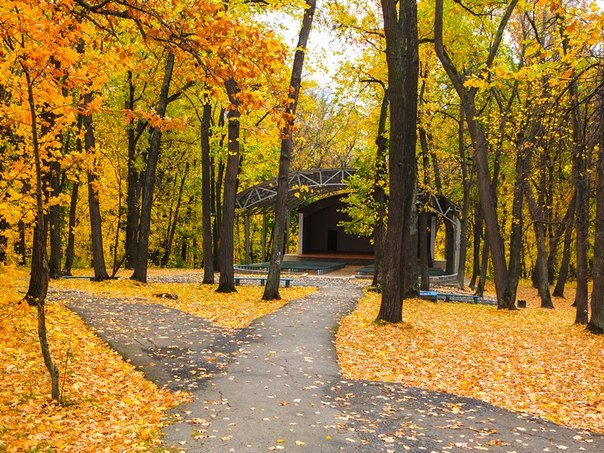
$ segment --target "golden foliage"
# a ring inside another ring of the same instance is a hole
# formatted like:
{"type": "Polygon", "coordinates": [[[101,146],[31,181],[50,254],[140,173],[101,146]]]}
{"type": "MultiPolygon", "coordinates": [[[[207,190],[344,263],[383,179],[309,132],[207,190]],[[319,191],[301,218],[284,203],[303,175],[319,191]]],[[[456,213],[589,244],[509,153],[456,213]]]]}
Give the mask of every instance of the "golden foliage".
{"type": "Polygon", "coordinates": [[[536,297],[530,295],[536,290],[523,289],[518,298],[527,299],[528,308],[516,311],[501,311],[494,307],[459,303],[436,303],[419,300],[406,300],[404,304],[404,323],[396,325],[378,325],[375,321],[379,308],[379,296],[371,293],[362,299],[356,310],[342,321],[337,337],[339,361],[346,378],[388,381],[476,398],[498,406],[543,417],[562,424],[604,433],[604,337],[590,334],[582,327],[574,325],[574,310],[566,299],[555,299],[556,310],[541,309],[536,297]]]}
{"type": "Polygon", "coordinates": [[[249,326],[254,320],[272,312],[286,304],[290,300],[301,298],[315,291],[315,288],[300,287],[284,288],[280,289],[281,300],[273,301],[261,301],[263,288],[259,286],[239,286],[236,293],[215,293],[216,285],[204,285],[193,283],[151,283],[143,284],[127,279],[121,279],[102,282],[63,280],[59,282],[51,282],[51,287],[71,288],[86,291],[96,292],[101,296],[105,295],[114,298],[119,298],[124,302],[134,302],[159,303],[203,318],[219,326],[226,328],[241,328],[249,326]],[[153,295],[167,293],[178,295],[178,299],[160,298],[153,295]]]}
{"type": "Polygon", "coordinates": [[[47,322],[51,351],[61,373],[61,385],[64,399],[62,406],[51,402],[49,378],[43,362],[37,336],[36,311],[20,301],[23,297],[13,288],[16,272],[0,268],[0,284],[3,290],[0,294],[0,346],[2,360],[0,366],[0,451],[14,452],[52,450],[69,452],[126,451],[147,451],[158,441],[158,433],[166,410],[184,401],[186,396],[159,389],[131,365],[123,361],[119,355],[111,350],[86,327],[79,317],[58,303],[47,303],[47,322]]]}

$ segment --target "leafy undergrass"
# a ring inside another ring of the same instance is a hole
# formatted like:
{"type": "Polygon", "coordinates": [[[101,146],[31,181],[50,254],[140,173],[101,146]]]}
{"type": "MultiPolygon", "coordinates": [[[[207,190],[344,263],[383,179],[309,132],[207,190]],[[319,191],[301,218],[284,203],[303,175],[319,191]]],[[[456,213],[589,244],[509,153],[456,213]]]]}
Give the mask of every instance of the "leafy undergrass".
{"type": "MultiPolygon", "coordinates": [[[[58,302],[47,302],[47,325],[52,355],[61,372],[61,383],[64,399],[62,406],[51,402],[49,378],[41,356],[37,335],[36,311],[21,302],[22,296],[16,289],[23,291],[27,284],[28,272],[11,268],[0,268],[0,351],[0,452],[40,451],[91,452],[104,451],[134,452],[159,449],[160,431],[167,410],[186,400],[188,395],[160,389],[97,338],[81,319],[58,302]]],[[[124,279],[97,283],[81,279],[51,281],[50,287],[98,293],[99,297],[116,297],[127,303],[131,301],[165,304],[202,317],[225,327],[234,328],[247,326],[255,319],[280,307],[292,299],[304,296],[315,290],[308,288],[281,289],[282,301],[260,302],[262,287],[242,287],[234,294],[216,294],[215,287],[178,283],[164,284],[154,283],[145,285],[124,279]],[[154,297],[153,293],[177,293],[178,300],[154,297]]],[[[79,270],[79,275],[91,275],[91,270],[79,270]]],[[[179,273],[162,270],[162,274],[179,273]]]]}
{"type": "Polygon", "coordinates": [[[420,300],[406,300],[403,309],[404,323],[399,325],[379,324],[374,322],[379,310],[380,296],[369,292],[360,302],[356,310],[342,321],[336,338],[340,365],[346,378],[388,381],[476,398],[498,406],[543,417],[566,425],[604,433],[604,337],[591,334],[582,327],[573,324],[575,312],[570,306],[572,299],[554,299],[555,310],[541,309],[534,289],[523,287],[517,297],[528,300],[528,308],[511,312],[499,310],[493,307],[459,303],[437,303],[420,300]]]}
{"type": "Polygon", "coordinates": [[[125,302],[134,301],[138,302],[159,303],[203,318],[217,325],[227,328],[241,328],[249,326],[254,320],[274,311],[286,304],[290,300],[298,299],[308,295],[316,290],[316,288],[302,287],[280,288],[281,300],[271,301],[261,301],[263,287],[257,286],[238,286],[235,293],[215,293],[216,285],[203,285],[196,283],[152,283],[142,284],[128,279],[110,280],[102,282],[94,282],[78,279],[63,279],[50,284],[55,288],[73,289],[96,293],[100,295],[119,299],[125,302]],[[153,295],[164,293],[177,295],[179,299],[159,298],[153,295]]]}
{"type": "Polygon", "coordinates": [[[186,400],[186,395],[172,393],[158,388],[97,338],[77,316],[58,303],[47,303],[47,326],[52,355],[61,372],[61,384],[64,400],[62,406],[50,401],[49,376],[44,366],[37,337],[37,325],[36,310],[20,302],[23,296],[14,289],[15,280],[21,285],[28,275],[13,269],[0,268],[0,350],[2,359],[0,365],[0,449],[7,452],[40,451],[92,452],[103,451],[148,451],[159,441],[159,430],[166,410],[186,400]]]}

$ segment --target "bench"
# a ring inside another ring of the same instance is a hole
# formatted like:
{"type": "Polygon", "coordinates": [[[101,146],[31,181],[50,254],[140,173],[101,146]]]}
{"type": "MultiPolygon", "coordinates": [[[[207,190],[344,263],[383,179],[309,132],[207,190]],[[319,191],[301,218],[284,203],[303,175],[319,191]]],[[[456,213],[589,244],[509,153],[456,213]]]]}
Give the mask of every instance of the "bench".
{"type": "MultiPolygon", "coordinates": [[[[244,282],[257,283],[261,286],[266,286],[267,277],[263,277],[241,276],[235,276],[234,279],[235,285],[240,285],[244,282]]],[[[280,282],[284,287],[289,288],[293,279],[291,278],[280,278],[280,282]]]]}
{"type": "Polygon", "coordinates": [[[62,278],[69,279],[83,279],[94,280],[94,277],[86,276],[62,276],[62,278]]]}
{"type": "Polygon", "coordinates": [[[427,299],[431,300],[436,301],[438,297],[438,293],[435,291],[428,291],[420,290],[419,293],[420,298],[427,299]]]}
{"type": "Polygon", "coordinates": [[[467,302],[480,303],[480,297],[476,295],[461,294],[449,293],[442,293],[435,291],[424,291],[420,290],[419,293],[420,298],[436,301],[440,299],[449,302],[457,301],[460,302],[467,302]]]}
{"type": "Polygon", "coordinates": [[[443,299],[448,302],[452,301],[469,302],[477,303],[480,301],[480,297],[476,295],[453,294],[443,293],[438,293],[438,298],[443,299]]]}

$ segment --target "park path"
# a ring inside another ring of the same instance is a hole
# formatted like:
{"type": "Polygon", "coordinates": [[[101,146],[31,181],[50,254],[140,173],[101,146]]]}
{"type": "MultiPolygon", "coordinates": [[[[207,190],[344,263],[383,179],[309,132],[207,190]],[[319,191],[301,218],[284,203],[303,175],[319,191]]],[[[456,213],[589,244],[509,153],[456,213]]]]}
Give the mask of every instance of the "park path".
{"type": "Polygon", "coordinates": [[[72,298],[71,308],[82,316],[110,345],[144,371],[148,377],[160,385],[192,392],[192,401],[172,411],[175,422],[165,428],[165,444],[176,451],[193,452],[251,451],[349,452],[459,452],[471,450],[505,452],[551,452],[560,451],[598,453],[604,452],[604,438],[491,406],[478,400],[392,384],[342,379],[339,373],[334,341],[338,320],[352,309],[361,294],[361,287],[351,279],[327,277],[308,277],[298,282],[319,286],[318,292],[303,299],[291,302],[280,310],[257,321],[248,329],[233,331],[221,329],[195,317],[158,304],[122,303],[118,300],[83,297],[81,293],[62,293],[60,298],[72,298]]]}

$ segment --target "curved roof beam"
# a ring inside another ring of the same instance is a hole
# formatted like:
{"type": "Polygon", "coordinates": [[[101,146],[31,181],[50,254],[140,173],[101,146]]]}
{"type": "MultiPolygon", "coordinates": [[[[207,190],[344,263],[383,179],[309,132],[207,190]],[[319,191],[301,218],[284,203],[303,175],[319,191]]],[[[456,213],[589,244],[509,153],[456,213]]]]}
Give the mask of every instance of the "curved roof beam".
{"type": "MultiPolygon", "coordinates": [[[[323,198],[347,191],[348,187],[347,179],[357,172],[352,168],[332,168],[328,169],[319,169],[300,171],[289,174],[288,209],[296,208],[310,200],[323,198]]],[[[277,182],[275,178],[247,189],[237,194],[236,201],[236,208],[250,213],[273,207],[276,198],[277,188],[277,182]]],[[[431,194],[430,199],[430,208],[450,222],[454,222],[454,217],[458,217],[462,209],[444,197],[431,194]]]]}

